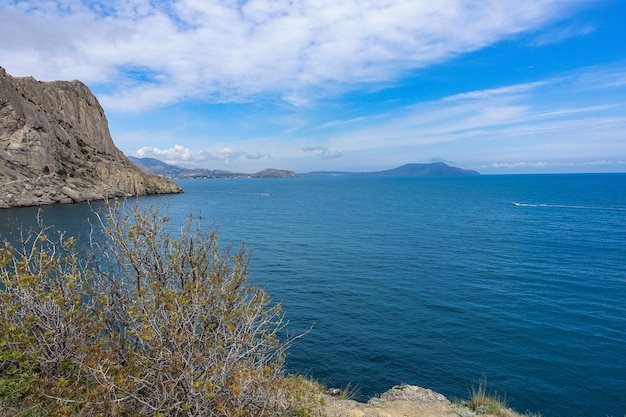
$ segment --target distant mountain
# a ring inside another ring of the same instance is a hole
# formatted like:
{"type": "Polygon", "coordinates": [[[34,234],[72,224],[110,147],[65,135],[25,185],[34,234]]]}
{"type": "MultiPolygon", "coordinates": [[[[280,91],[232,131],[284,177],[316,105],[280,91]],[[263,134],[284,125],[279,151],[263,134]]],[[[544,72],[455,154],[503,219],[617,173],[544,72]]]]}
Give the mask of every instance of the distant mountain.
{"type": "Polygon", "coordinates": [[[295,177],[296,175],[293,171],[273,169],[268,169],[255,173],[239,173],[222,170],[196,169],[188,169],[165,163],[157,159],[151,158],[139,158],[130,156],[129,159],[138,167],[145,172],[156,174],[170,178],[286,178],[295,177]]]}
{"type": "Polygon", "coordinates": [[[297,176],[316,177],[324,176],[328,177],[345,176],[440,176],[463,175],[480,175],[477,171],[461,169],[462,168],[452,167],[442,162],[434,163],[413,163],[407,164],[388,170],[368,172],[354,172],[332,171],[319,171],[302,174],[297,176]]]}
{"type": "Polygon", "coordinates": [[[480,175],[477,171],[463,169],[450,166],[442,162],[430,163],[410,163],[388,170],[368,172],[324,171],[319,171],[297,174],[292,171],[273,169],[268,169],[255,173],[237,173],[223,170],[189,169],[168,164],[153,158],[138,158],[130,156],[130,160],[143,171],[170,178],[282,178],[305,177],[327,177],[350,176],[440,176],[463,175],[480,175]]]}
{"type": "Polygon", "coordinates": [[[270,168],[250,175],[249,176],[253,178],[291,178],[297,175],[292,171],[273,169],[270,168]]]}
{"type": "Polygon", "coordinates": [[[437,162],[435,163],[412,163],[403,165],[394,169],[364,173],[364,175],[375,176],[438,176],[461,175],[480,175],[477,171],[461,169],[462,168],[452,167],[442,162],[437,162]]]}

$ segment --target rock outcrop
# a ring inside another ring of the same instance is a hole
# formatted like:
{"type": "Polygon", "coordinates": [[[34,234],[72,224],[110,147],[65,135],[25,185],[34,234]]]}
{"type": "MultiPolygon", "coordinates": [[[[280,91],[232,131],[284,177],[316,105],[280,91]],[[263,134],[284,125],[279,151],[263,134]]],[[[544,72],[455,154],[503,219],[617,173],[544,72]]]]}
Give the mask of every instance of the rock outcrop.
{"type": "MultiPolygon", "coordinates": [[[[402,384],[394,387],[380,396],[372,398],[366,403],[362,403],[352,400],[334,396],[333,393],[323,395],[322,408],[320,416],[325,417],[477,417],[523,417],[528,414],[522,415],[507,407],[505,403],[498,404],[498,400],[492,401],[493,407],[486,406],[482,409],[473,410],[467,401],[456,400],[453,404],[443,395],[432,390],[412,385],[402,384]]],[[[337,390],[340,396],[342,390],[337,390]]]]}
{"type": "Polygon", "coordinates": [[[322,413],[324,417],[404,417],[408,416],[415,417],[458,417],[456,409],[445,396],[424,388],[408,385],[400,385],[395,387],[378,397],[370,399],[367,403],[360,403],[355,401],[330,397],[326,398],[325,405],[322,413]]]}
{"type": "Polygon", "coordinates": [[[0,208],[77,202],[115,197],[173,193],[183,192],[179,186],[165,178],[141,172],[113,143],[103,109],[86,85],[79,81],[40,82],[31,77],[12,77],[0,66],[0,208]]]}

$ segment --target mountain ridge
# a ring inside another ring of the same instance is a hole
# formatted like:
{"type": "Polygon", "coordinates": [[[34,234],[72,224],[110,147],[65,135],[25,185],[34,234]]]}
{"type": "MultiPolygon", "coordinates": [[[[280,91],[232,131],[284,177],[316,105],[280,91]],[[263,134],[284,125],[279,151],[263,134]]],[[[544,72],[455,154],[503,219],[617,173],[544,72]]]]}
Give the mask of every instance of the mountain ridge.
{"type": "Polygon", "coordinates": [[[460,175],[480,175],[478,171],[464,169],[448,165],[442,162],[435,162],[433,163],[408,163],[391,169],[378,171],[357,172],[341,171],[317,171],[304,174],[299,174],[299,176],[437,176],[460,175]]]}
{"type": "Polygon", "coordinates": [[[296,176],[295,172],[287,170],[268,168],[255,173],[247,173],[233,172],[225,170],[195,169],[190,169],[168,164],[155,158],[140,158],[129,155],[128,159],[142,170],[163,176],[169,178],[291,178],[296,176]]]}
{"type": "Polygon", "coordinates": [[[154,158],[141,158],[131,156],[127,157],[141,169],[170,178],[282,178],[305,177],[327,177],[350,176],[436,176],[459,175],[481,175],[476,171],[450,166],[442,162],[426,163],[409,163],[388,170],[365,172],[333,171],[316,171],[305,173],[296,173],[292,171],[272,169],[268,169],[255,173],[240,173],[221,170],[197,169],[189,169],[169,164],[154,158]]]}

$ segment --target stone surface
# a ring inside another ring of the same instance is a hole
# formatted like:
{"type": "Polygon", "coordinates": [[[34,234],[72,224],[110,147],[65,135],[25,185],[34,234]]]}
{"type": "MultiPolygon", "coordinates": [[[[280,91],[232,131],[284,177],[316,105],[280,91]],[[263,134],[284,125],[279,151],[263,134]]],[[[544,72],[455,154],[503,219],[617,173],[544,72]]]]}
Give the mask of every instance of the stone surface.
{"type": "Polygon", "coordinates": [[[361,403],[351,400],[342,399],[326,394],[324,396],[324,406],[321,412],[322,417],[469,417],[473,416],[486,417],[523,417],[509,409],[501,409],[496,416],[491,414],[477,414],[464,407],[453,404],[443,395],[425,388],[403,384],[394,387],[380,396],[372,398],[366,403],[361,403]]]}
{"type": "Polygon", "coordinates": [[[380,399],[384,401],[403,400],[407,401],[428,402],[435,403],[433,402],[450,403],[450,401],[443,395],[432,390],[410,385],[398,385],[381,395],[380,399]]]}
{"type": "Polygon", "coordinates": [[[454,407],[446,397],[433,391],[419,387],[408,385],[402,385],[394,387],[380,396],[371,399],[366,403],[361,403],[351,400],[344,400],[328,396],[325,401],[323,413],[325,417],[448,417],[458,416],[454,407]]]}
{"type": "Polygon", "coordinates": [[[181,188],[169,180],[142,172],[128,160],[112,141],[104,111],[88,87],[79,81],[40,82],[31,77],[12,77],[0,66],[0,208],[86,201],[106,198],[182,192],[181,188]]]}

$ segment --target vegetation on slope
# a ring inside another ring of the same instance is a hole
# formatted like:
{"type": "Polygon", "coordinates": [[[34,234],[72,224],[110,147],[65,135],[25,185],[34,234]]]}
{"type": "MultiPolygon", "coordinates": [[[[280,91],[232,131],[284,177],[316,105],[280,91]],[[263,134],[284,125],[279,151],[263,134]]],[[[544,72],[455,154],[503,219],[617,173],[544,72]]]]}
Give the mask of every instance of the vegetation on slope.
{"type": "Polygon", "coordinates": [[[85,252],[75,239],[45,227],[23,232],[14,243],[5,239],[0,250],[0,416],[245,416],[313,416],[319,404],[319,388],[305,379],[286,375],[284,369],[285,352],[295,337],[283,337],[285,324],[279,305],[272,304],[267,293],[246,285],[248,254],[243,247],[235,253],[221,249],[216,231],[203,232],[199,222],[190,217],[175,239],[168,231],[168,218],[154,209],[129,208],[116,203],[110,205],[101,216],[103,238],[91,239],[85,252]]]}
{"type": "Polygon", "coordinates": [[[509,408],[507,398],[496,393],[489,393],[487,390],[487,380],[485,375],[479,381],[477,386],[472,386],[469,393],[470,395],[468,400],[463,400],[457,401],[455,412],[461,417],[470,417],[482,415],[500,417],[520,417],[524,416],[533,417],[540,417],[540,415],[528,412],[522,415],[509,408]]]}

